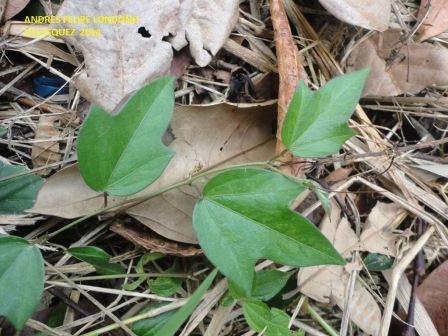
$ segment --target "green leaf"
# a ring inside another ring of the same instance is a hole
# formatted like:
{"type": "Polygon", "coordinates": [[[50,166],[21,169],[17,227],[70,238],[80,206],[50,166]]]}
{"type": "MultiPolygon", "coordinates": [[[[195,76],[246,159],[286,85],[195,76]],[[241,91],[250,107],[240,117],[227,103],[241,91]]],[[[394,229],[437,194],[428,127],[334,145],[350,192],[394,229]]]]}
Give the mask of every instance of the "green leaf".
{"type": "MultiPolygon", "coordinates": [[[[66,312],[67,312],[67,306],[62,302],[60,302],[56,307],[52,308],[51,309],[51,313],[48,319],[45,323],[48,327],[53,328],[59,327],[63,324],[66,312]]],[[[50,335],[44,332],[39,332],[34,335],[35,336],[48,336],[50,335]]]]}
{"type": "Polygon", "coordinates": [[[162,137],[171,119],[174,107],[173,78],[167,77],[156,81],[144,87],[135,94],[126,102],[117,115],[112,115],[105,112],[97,106],[93,106],[86,120],[81,128],[78,139],[78,159],[80,172],[87,184],[96,191],[122,196],[133,194],[143,189],[155,181],[161,174],[174,155],[173,151],[162,144],[162,137]]]}
{"type": "MultiPolygon", "coordinates": [[[[255,274],[251,298],[263,301],[267,301],[271,299],[280,292],[287,282],[293,273],[294,272],[283,272],[275,270],[263,270],[255,273],[255,274]]],[[[232,295],[235,299],[244,298],[245,296],[243,291],[236,284],[229,280],[229,288],[232,295]]]]}
{"type": "Polygon", "coordinates": [[[2,137],[7,133],[7,129],[3,128],[4,127],[0,127],[0,137],[2,137]]]}
{"type": "Polygon", "coordinates": [[[260,300],[264,301],[268,301],[280,292],[286,284],[288,280],[294,272],[283,272],[275,270],[266,270],[264,271],[256,272],[255,275],[253,290],[253,297],[260,300]]]}
{"type": "Polygon", "coordinates": [[[35,201],[38,192],[43,184],[44,180],[35,174],[26,173],[30,171],[24,166],[10,165],[0,160],[0,179],[4,179],[0,183],[0,214],[19,214],[31,208],[35,201]],[[7,177],[19,175],[19,174],[23,174],[23,175],[11,178],[7,177]]]}
{"type": "Polygon", "coordinates": [[[245,301],[243,305],[243,310],[246,321],[252,329],[266,336],[272,336],[303,335],[303,332],[292,331],[288,329],[289,317],[286,313],[279,309],[275,308],[270,309],[266,304],[255,300],[245,301]]]}
{"type": "Polygon", "coordinates": [[[368,270],[373,272],[378,271],[383,271],[388,269],[391,268],[394,262],[394,258],[389,257],[389,256],[377,253],[369,253],[364,260],[365,265],[368,270]]]}
{"type": "Polygon", "coordinates": [[[37,307],[41,298],[44,286],[44,269],[42,256],[38,248],[21,238],[10,236],[4,236],[0,238],[0,314],[6,317],[16,329],[20,330],[37,307]]]}
{"type": "MultiPolygon", "coordinates": [[[[155,336],[158,331],[164,326],[168,319],[169,319],[176,313],[176,309],[172,311],[166,312],[157,316],[139,321],[133,324],[132,331],[138,336],[155,336]]],[[[159,304],[154,304],[150,306],[141,312],[142,313],[161,307],[168,303],[157,303],[159,304]]]]}
{"type": "Polygon", "coordinates": [[[344,143],[356,133],[348,127],[347,122],[354,111],[361,95],[365,81],[369,72],[367,68],[349,74],[337,77],[315,92],[311,91],[303,81],[299,83],[287,113],[282,132],[282,137],[285,147],[295,155],[301,157],[320,157],[330,155],[338,152],[344,143]]]}
{"type": "Polygon", "coordinates": [[[217,274],[218,270],[215,269],[202,283],[184,306],[176,312],[176,314],[169,319],[165,324],[163,328],[158,331],[155,336],[173,336],[176,332],[182,325],[192,313],[201,300],[212,283],[217,274]]]}
{"type": "Polygon", "coordinates": [[[204,188],[203,197],[196,205],[193,216],[193,223],[199,242],[207,257],[225,275],[234,282],[245,292],[246,296],[250,296],[254,277],[254,265],[258,259],[265,258],[275,262],[298,267],[328,264],[344,265],[345,261],[316,227],[305,218],[289,209],[288,205],[304,190],[303,184],[277,173],[259,169],[247,168],[229,170],[211,179],[204,188]]]}
{"type": "Polygon", "coordinates": [[[159,277],[158,278],[149,280],[148,284],[152,292],[158,295],[168,297],[176,293],[178,290],[182,285],[182,280],[181,278],[159,277]]]}
{"type": "MultiPolygon", "coordinates": [[[[155,252],[153,253],[145,253],[139,260],[135,268],[136,273],[141,273],[139,274],[145,273],[145,271],[144,266],[148,263],[152,261],[154,261],[164,257],[165,255],[161,253],[155,252]]],[[[147,276],[141,276],[135,281],[128,284],[123,285],[123,289],[132,291],[139,287],[147,278],[147,276]]]]}
{"type": "Polygon", "coordinates": [[[80,260],[88,263],[92,265],[99,274],[105,275],[124,274],[125,270],[121,265],[114,263],[110,263],[111,256],[100,248],[92,246],[88,246],[84,247],[75,247],[67,249],[67,252],[76,258],[80,260]]]}

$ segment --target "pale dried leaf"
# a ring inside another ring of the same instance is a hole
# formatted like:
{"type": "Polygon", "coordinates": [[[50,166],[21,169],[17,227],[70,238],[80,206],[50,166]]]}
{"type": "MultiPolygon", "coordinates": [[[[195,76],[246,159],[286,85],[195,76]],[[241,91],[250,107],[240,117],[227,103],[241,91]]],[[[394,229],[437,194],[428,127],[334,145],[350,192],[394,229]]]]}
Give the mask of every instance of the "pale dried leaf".
{"type": "Polygon", "coordinates": [[[85,6],[84,0],[65,0],[58,13],[59,16],[87,16],[91,17],[108,15],[110,16],[127,15],[139,17],[139,21],[134,24],[63,24],[63,28],[101,28],[102,36],[77,36],[68,38],[68,42],[72,44],[82,52],[85,62],[85,69],[75,78],[75,85],[87,99],[99,105],[107,111],[113,111],[125,97],[145,84],[169,73],[173,56],[172,48],[180,49],[188,43],[190,44],[190,51],[197,64],[205,66],[223,45],[236,22],[238,5],[238,0],[188,0],[180,2],[176,0],[123,1],[109,0],[101,0],[96,2],[95,6],[85,6]],[[141,27],[147,30],[151,37],[146,39],[138,32],[141,27]]]}
{"type": "Polygon", "coordinates": [[[424,19],[421,24],[418,30],[418,40],[423,41],[440,34],[448,30],[448,0],[422,0],[420,6],[418,15],[418,19],[424,19]]]}
{"type": "Polygon", "coordinates": [[[431,173],[440,176],[438,177],[443,177],[448,179],[448,165],[446,164],[428,163],[426,164],[419,164],[414,166],[414,167],[431,173]]]}
{"type": "Polygon", "coordinates": [[[380,31],[384,31],[388,28],[391,11],[391,5],[390,0],[318,0],[329,12],[342,21],[365,28],[380,31]]]}
{"type": "Polygon", "coordinates": [[[404,46],[400,41],[400,31],[396,30],[389,30],[383,33],[378,33],[360,44],[354,49],[349,58],[347,63],[349,71],[366,67],[370,67],[371,71],[366,83],[363,95],[394,96],[404,93],[416,93],[429,86],[434,85],[448,85],[448,70],[446,66],[448,59],[448,49],[427,43],[418,43],[410,42],[404,46]]]}
{"type": "MultiPolygon", "coordinates": [[[[70,219],[83,216],[91,213],[99,209],[104,206],[104,196],[94,191],[87,186],[82,178],[76,165],[72,165],[59,171],[46,180],[44,185],[39,192],[34,207],[26,212],[55,216],[70,219]]],[[[108,205],[116,204],[121,199],[117,197],[108,197],[108,205]]]]}
{"type": "Polygon", "coordinates": [[[3,18],[5,21],[10,19],[24,9],[30,1],[31,0],[7,0],[6,2],[6,6],[5,11],[3,15],[3,18]]]}
{"type": "MultiPolygon", "coordinates": [[[[144,192],[155,190],[181,179],[187,178],[198,171],[226,164],[259,161],[268,159],[274,155],[274,144],[268,140],[272,139],[272,124],[274,120],[275,103],[271,102],[262,104],[245,104],[236,106],[231,104],[220,104],[179,107],[171,123],[175,140],[168,146],[176,151],[176,155],[170,163],[160,179],[144,192]]],[[[197,239],[192,228],[192,214],[194,206],[201,194],[201,185],[195,185],[166,193],[130,209],[126,212],[159,234],[169,239],[187,243],[196,243],[197,239]]]]}
{"type": "MultiPolygon", "coordinates": [[[[43,167],[61,160],[60,147],[58,139],[60,136],[60,132],[58,128],[59,117],[50,115],[42,115],[39,119],[35,136],[31,154],[33,166],[35,168],[43,167]]],[[[46,175],[50,173],[52,169],[48,168],[43,170],[39,170],[37,173],[41,175],[46,175]]]]}
{"type": "MultiPolygon", "coordinates": [[[[331,302],[336,304],[343,310],[345,305],[346,289],[349,281],[350,275],[345,268],[338,266],[321,266],[317,267],[302,268],[298,275],[298,285],[301,292],[319,302],[331,302]]],[[[377,303],[368,290],[357,281],[354,288],[352,299],[352,306],[357,308],[352,309],[350,316],[353,322],[365,332],[372,335],[377,335],[378,333],[381,320],[381,312],[377,303]]],[[[358,239],[345,218],[341,218],[341,212],[339,208],[333,205],[331,220],[327,215],[321,225],[321,231],[334,245],[337,250],[345,257],[349,256],[351,252],[358,248],[358,239]]]]}
{"type": "Polygon", "coordinates": [[[397,219],[404,210],[401,207],[394,203],[386,203],[378,202],[371,211],[365,223],[364,229],[360,237],[361,243],[361,249],[373,253],[379,253],[391,256],[396,256],[396,249],[395,245],[396,237],[391,231],[395,229],[394,224],[397,219]]]}

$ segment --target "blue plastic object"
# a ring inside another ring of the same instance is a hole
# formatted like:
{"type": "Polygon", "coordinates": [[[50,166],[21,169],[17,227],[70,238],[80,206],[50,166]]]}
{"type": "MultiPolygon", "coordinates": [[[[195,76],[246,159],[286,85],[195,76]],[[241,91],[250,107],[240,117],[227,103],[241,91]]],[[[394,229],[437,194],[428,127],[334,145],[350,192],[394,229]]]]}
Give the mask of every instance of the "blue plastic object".
{"type": "Polygon", "coordinates": [[[55,76],[40,76],[33,79],[33,92],[37,95],[41,97],[46,98],[51,95],[58,91],[58,94],[64,94],[68,93],[69,87],[65,80],[59,77],[55,76]],[[59,90],[62,86],[63,88],[59,90]]]}

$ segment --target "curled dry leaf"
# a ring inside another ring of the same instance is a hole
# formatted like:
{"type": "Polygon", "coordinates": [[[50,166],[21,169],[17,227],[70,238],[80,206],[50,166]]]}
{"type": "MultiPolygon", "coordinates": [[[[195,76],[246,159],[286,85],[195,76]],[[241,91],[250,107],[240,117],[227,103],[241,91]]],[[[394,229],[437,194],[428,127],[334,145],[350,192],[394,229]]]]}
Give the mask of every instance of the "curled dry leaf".
{"type": "Polygon", "coordinates": [[[432,272],[417,289],[417,296],[426,309],[441,336],[448,336],[448,322],[447,318],[448,314],[448,261],[445,261],[432,272]]]}
{"type": "Polygon", "coordinates": [[[380,31],[384,31],[388,28],[391,11],[391,4],[390,0],[318,0],[329,12],[342,21],[365,28],[380,31]]]}
{"type": "MultiPolygon", "coordinates": [[[[274,150],[272,129],[275,122],[276,101],[270,101],[265,103],[255,104],[221,104],[177,107],[171,125],[173,142],[168,146],[175,150],[176,154],[161,177],[151,186],[137,195],[145,194],[186,178],[199,171],[225,164],[266,160],[273,156],[274,150]]],[[[199,185],[195,185],[168,192],[160,196],[127,210],[129,214],[162,236],[175,241],[190,243],[197,242],[192,226],[191,218],[194,205],[199,197],[201,189],[199,185]]],[[[104,196],[90,189],[83,180],[75,165],[60,171],[48,179],[38,195],[37,201],[30,212],[67,218],[74,218],[88,214],[104,206],[104,196]]],[[[108,204],[112,205],[123,199],[116,197],[108,197],[108,204]]]]}
{"type": "MultiPolygon", "coordinates": [[[[59,118],[60,117],[48,115],[42,115],[39,119],[35,136],[35,142],[33,144],[31,156],[32,156],[33,167],[36,168],[41,167],[60,161],[61,157],[59,143],[58,139],[60,135],[57,125],[59,118]]],[[[47,175],[52,170],[47,168],[43,170],[38,171],[38,174],[43,175],[47,175]]]]}
{"type": "MultiPolygon", "coordinates": [[[[337,250],[345,257],[349,257],[354,250],[384,253],[394,256],[395,252],[394,244],[395,239],[391,232],[391,227],[398,225],[398,220],[405,219],[400,215],[401,208],[396,205],[378,202],[369,215],[359,240],[346,218],[341,218],[341,212],[334,202],[331,218],[326,216],[321,225],[321,231],[334,245],[337,250]]],[[[346,290],[350,277],[350,264],[345,268],[334,266],[324,266],[301,269],[298,276],[298,286],[302,293],[320,302],[331,302],[336,304],[343,310],[345,305],[346,290]]],[[[351,311],[351,319],[365,332],[372,335],[378,335],[381,318],[380,308],[374,298],[367,289],[357,282],[354,289],[352,307],[357,307],[351,311]]]]}
{"type": "Polygon", "coordinates": [[[406,214],[405,210],[404,210],[395,203],[386,203],[378,202],[374,208],[371,211],[365,223],[363,231],[360,238],[361,245],[361,249],[373,253],[380,253],[385,255],[394,256],[396,255],[396,249],[395,245],[396,237],[392,232],[401,221],[406,214]]]}
{"type": "Polygon", "coordinates": [[[111,227],[111,230],[124,238],[145,249],[166,254],[184,257],[191,257],[200,255],[203,253],[201,249],[193,246],[166,240],[163,238],[142,227],[138,227],[134,225],[130,225],[119,222],[115,222],[111,227]]]}
{"type": "Polygon", "coordinates": [[[364,89],[363,95],[394,96],[405,93],[416,93],[431,85],[448,85],[448,70],[446,67],[448,60],[448,50],[428,43],[418,43],[410,42],[405,45],[400,41],[400,31],[396,30],[389,30],[383,33],[378,33],[358,45],[351,54],[347,62],[349,72],[350,71],[367,67],[371,68],[370,74],[364,89]]]}
{"type": "Polygon", "coordinates": [[[3,18],[5,21],[10,19],[16,15],[24,9],[30,1],[31,0],[7,0],[6,3],[6,7],[3,16],[3,18]]]}
{"type": "Polygon", "coordinates": [[[440,34],[448,30],[448,0],[422,0],[420,6],[417,20],[423,20],[418,30],[418,40],[423,41],[440,34]]]}
{"type": "MultiPolygon", "coordinates": [[[[336,266],[321,266],[319,267],[302,268],[298,275],[298,285],[301,292],[319,302],[330,302],[336,304],[343,310],[345,305],[346,290],[350,277],[349,272],[342,267],[336,266]]],[[[381,320],[381,312],[379,307],[375,300],[368,290],[357,281],[354,290],[352,300],[352,306],[357,308],[351,310],[351,317],[352,321],[368,334],[375,335],[378,333],[381,320]]],[[[321,231],[334,245],[337,250],[345,257],[349,257],[352,249],[348,247],[356,248],[358,241],[355,233],[346,219],[341,217],[341,213],[338,207],[333,206],[331,219],[327,216],[323,221],[321,225],[321,231]]]]}
{"type": "Polygon", "coordinates": [[[128,24],[101,24],[93,22],[82,24],[63,23],[63,28],[74,28],[79,30],[85,28],[100,28],[103,34],[99,36],[83,36],[67,37],[68,41],[81,51],[84,57],[86,67],[75,80],[76,86],[86,98],[110,112],[128,95],[150,81],[169,73],[173,56],[173,48],[180,50],[189,43],[190,51],[197,64],[201,66],[207,65],[225,42],[237,20],[239,2],[235,0],[187,0],[183,1],[171,0],[126,1],[102,0],[95,2],[95,6],[85,6],[84,0],[65,0],[58,13],[59,16],[90,17],[92,22],[95,17],[107,15],[112,16],[127,15],[137,17],[137,22],[128,24]]]}

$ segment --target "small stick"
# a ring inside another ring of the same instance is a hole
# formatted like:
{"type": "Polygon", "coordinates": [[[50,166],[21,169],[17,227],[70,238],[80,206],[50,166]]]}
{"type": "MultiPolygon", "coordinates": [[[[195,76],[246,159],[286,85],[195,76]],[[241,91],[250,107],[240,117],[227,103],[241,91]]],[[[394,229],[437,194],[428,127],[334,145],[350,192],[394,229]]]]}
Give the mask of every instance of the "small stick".
{"type": "MultiPolygon", "coordinates": [[[[423,250],[420,250],[417,256],[414,260],[414,270],[411,294],[408,309],[407,323],[403,332],[403,336],[416,336],[415,325],[415,316],[416,294],[416,290],[419,283],[420,277],[424,275],[425,271],[425,266],[423,250]]],[[[422,220],[418,219],[417,228],[417,238],[420,238],[424,231],[426,227],[425,223],[422,220]]]]}
{"type": "MultiPolygon", "coordinates": [[[[282,143],[281,134],[284,120],[286,116],[288,108],[295,91],[297,83],[301,80],[307,81],[308,78],[303,66],[299,60],[297,48],[293,38],[289,22],[284,7],[282,0],[270,0],[270,8],[275,40],[278,67],[279,79],[278,109],[277,124],[277,141],[276,152],[280,153],[285,149],[282,143]]],[[[303,165],[299,165],[298,170],[293,175],[298,176],[303,175],[303,165]]],[[[291,174],[294,170],[290,166],[291,174]]]]}

